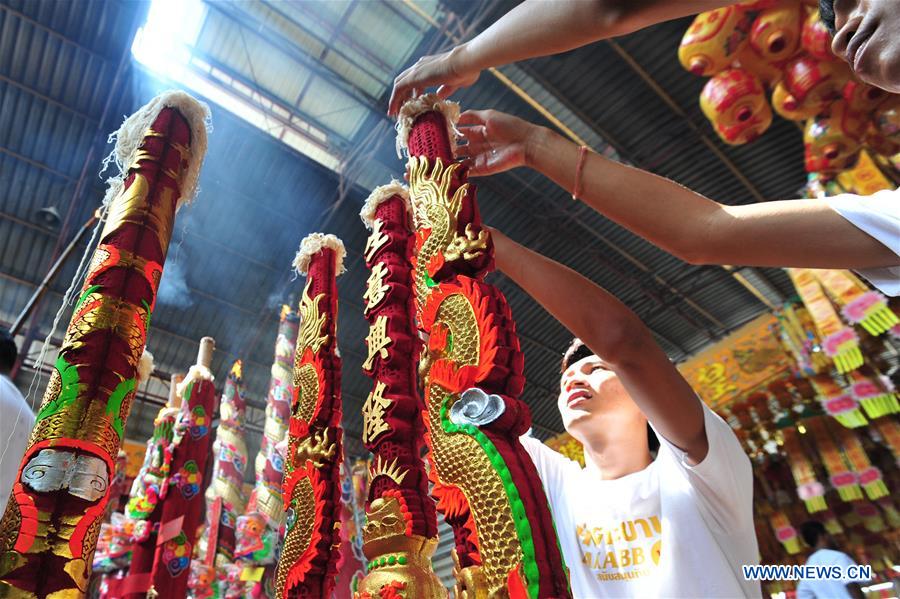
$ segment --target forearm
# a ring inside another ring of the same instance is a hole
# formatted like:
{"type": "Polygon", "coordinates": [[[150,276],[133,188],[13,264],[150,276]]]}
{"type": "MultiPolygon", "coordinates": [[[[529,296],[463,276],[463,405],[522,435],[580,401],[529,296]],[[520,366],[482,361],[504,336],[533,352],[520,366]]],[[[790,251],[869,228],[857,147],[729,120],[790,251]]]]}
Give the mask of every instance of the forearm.
{"type": "Polygon", "coordinates": [[[626,339],[635,340],[634,331],[647,331],[644,326],[633,312],[613,296],[577,272],[521,245],[511,240],[499,231],[493,230],[492,235],[495,248],[496,266],[540,304],[553,316],[608,363],[613,364],[624,357],[625,352],[623,346],[626,339]]]}
{"type": "Polygon", "coordinates": [[[467,67],[481,70],[532,58],[551,55],[571,50],[599,40],[625,34],[656,23],[693,14],[732,3],[737,0],[680,0],[676,2],[669,0],[526,0],[506,14],[475,38],[461,47],[461,58],[467,67]]]}
{"type": "Polygon", "coordinates": [[[497,267],[521,287],[613,369],[637,405],[663,436],[685,451],[691,460],[698,462],[705,457],[708,445],[704,430],[702,408],[695,394],[653,338],[652,333],[629,308],[600,287],[576,272],[512,241],[500,232],[492,231],[497,267]]]}
{"type": "MultiPolygon", "coordinates": [[[[613,221],[685,261],[694,264],[725,264],[770,267],[846,268],[871,268],[899,265],[900,259],[892,251],[845,219],[821,200],[787,200],[735,205],[721,204],[665,178],[588,153],[581,173],[580,200],[613,221]]],[[[579,153],[578,146],[546,128],[535,128],[526,151],[526,163],[570,192],[574,189],[579,153]]]]}
{"type": "Polygon", "coordinates": [[[596,27],[597,15],[605,2],[597,0],[525,0],[461,48],[466,65],[481,70],[532,58],[560,53],[586,45],[603,38],[601,28],[596,27]]]}
{"type": "MultiPolygon", "coordinates": [[[[723,206],[674,182],[654,174],[621,164],[589,152],[582,167],[579,199],[608,218],[670,253],[688,262],[700,261],[698,254],[717,244],[715,225],[723,206]]],[[[525,159],[528,165],[545,175],[570,193],[575,189],[579,147],[561,136],[545,128],[536,128],[525,159]]]]}

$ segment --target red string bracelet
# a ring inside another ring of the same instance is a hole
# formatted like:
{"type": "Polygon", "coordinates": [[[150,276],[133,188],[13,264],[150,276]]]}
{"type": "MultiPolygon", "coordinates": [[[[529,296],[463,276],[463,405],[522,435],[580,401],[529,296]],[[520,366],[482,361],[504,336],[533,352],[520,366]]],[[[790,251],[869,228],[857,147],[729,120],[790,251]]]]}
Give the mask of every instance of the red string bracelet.
{"type": "Polygon", "coordinates": [[[574,187],[572,194],[572,199],[576,201],[580,199],[579,198],[581,191],[582,173],[588,148],[587,146],[581,145],[579,152],[579,156],[576,168],[574,187]]]}

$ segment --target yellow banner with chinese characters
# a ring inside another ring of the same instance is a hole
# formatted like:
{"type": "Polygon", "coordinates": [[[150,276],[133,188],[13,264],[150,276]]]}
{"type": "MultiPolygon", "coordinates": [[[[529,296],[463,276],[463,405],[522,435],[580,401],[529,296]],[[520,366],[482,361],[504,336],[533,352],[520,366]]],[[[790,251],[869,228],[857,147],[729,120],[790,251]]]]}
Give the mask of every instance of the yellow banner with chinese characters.
{"type": "Polygon", "coordinates": [[[127,478],[133,478],[137,476],[144,461],[147,447],[146,443],[142,443],[127,439],[123,443],[121,449],[127,454],[126,471],[127,478]]]}
{"type": "Polygon", "coordinates": [[[773,315],[767,314],[752,321],[717,343],[680,365],[678,369],[705,403],[712,408],[717,409],[790,369],[791,362],[776,336],[777,320],[773,315]]]}

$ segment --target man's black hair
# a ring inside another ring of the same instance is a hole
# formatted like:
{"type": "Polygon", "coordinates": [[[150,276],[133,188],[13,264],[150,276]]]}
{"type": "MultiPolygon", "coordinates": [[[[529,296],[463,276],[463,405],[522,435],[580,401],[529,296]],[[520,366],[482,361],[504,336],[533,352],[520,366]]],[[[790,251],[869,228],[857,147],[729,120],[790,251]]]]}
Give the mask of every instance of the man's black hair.
{"type": "Polygon", "coordinates": [[[831,33],[834,36],[836,29],[834,7],[834,0],[819,0],[819,12],[821,21],[823,22],[831,33]]]}
{"type": "Polygon", "coordinates": [[[826,528],[820,521],[814,520],[808,520],[801,525],[800,530],[801,536],[806,544],[810,547],[815,547],[820,539],[827,534],[826,528]]]}
{"type": "Polygon", "coordinates": [[[18,350],[13,337],[10,334],[8,330],[4,328],[0,328],[0,374],[6,374],[10,372],[18,357],[18,350]]]}
{"type": "Polygon", "coordinates": [[[563,356],[560,371],[562,375],[571,365],[586,357],[594,355],[594,352],[587,347],[580,339],[574,338],[563,356]]]}
{"type": "MultiPolygon", "coordinates": [[[[571,365],[586,357],[596,355],[580,339],[574,338],[569,347],[564,354],[561,365],[561,374],[565,372],[571,365]]],[[[647,427],[647,432],[648,444],[650,452],[654,454],[658,451],[660,444],[658,437],[648,422],[647,427]]]]}

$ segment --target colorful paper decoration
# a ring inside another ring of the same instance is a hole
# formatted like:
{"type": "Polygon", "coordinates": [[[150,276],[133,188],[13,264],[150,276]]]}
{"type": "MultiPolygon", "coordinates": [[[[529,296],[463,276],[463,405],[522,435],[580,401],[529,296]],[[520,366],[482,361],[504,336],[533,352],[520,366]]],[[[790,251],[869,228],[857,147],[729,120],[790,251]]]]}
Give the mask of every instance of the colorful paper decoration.
{"type": "Polygon", "coordinates": [[[842,387],[827,374],[813,376],[809,379],[819,396],[819,400],[825,412],[844,426],[850,428],[865,426],[868,422],[862,411],[856,398],[847,390],[842,387]]]}
{"type": "Polygon", "coordinates": [[[848,502],[861,500],[863,495],[860,489],[858,476],[846,463],[839,449],[832,438],[824,418],[816,417],[805,421],[814,438],[818,452],[829,475],[831,485],[837,490],[842,501],[848,502]]]}
{"type": "Polygon", "coordinates": [[[792,474],[797,487],[797,494],[804,501],[807,511],[811,514],[827,509],[825,498],[825,488],[817,479],[814,469],[800,441],[799,434],[795,429],[789,428],[782,431],[784,449],[787,453],[792,474]]]}
{"type": "Polygon", "coordinates": [[[284,472],[284,459],[277,447],[286,440],[291,408],[293,359],[296,346],[299,324],[299,314],[287,304],[281,307],[279,325],[274,348],[274,356],[267,398],[266,417],[261,447],[255,461],[256,476],[254,488],[247,505],[246,512],[237,519],[237,529],[236,558],[243,569],[249,571],[247,576],[242,575],[244,592],[254,598],[273,594],[275,562],[284,518],[284,507],[281,488],[284,472]],[[257,577],[260,567],[263,573],[257,577]]]}
{"type": "Polygon", "coordinates": [[[718,343],[679,365],[679,370],[705,403],[715,410],[770,380],[786,372],[790,367],[790,361],[774,333],[778,322],[773,315],[764,315],[745,325],[718,343]]]}
{"type": "MultiPolygon", "coordinates": [[[[198,543],[197,558],[193,561],[198,561],[213,571],[224,571],[225,566],[235,561],[235,534],[238,515],[243,515],[246,505],[246,499],[243,492],[243,477],[247,462],[247,449],[243,432],[246,407],[242,378],[242,364],[239,359],[231,367],[220,401],[219,415],[220,419],[212,446],[214,461],[210,483],[205,492],[206,504],[206,521],[203,533],[198,543]]],[[[206,595],[207,591],[200,587],[194,588],[193,584],[203,585],[211,577],[200,568],[196,575],[191,577],[189,584],[192,596],[206,595]]]]}
{"type": "Polygon", "coordinates": [[[116,158],[126,171],[112,182],[105,222],[40,408],[13,490],[0,526],[0,595],[27,597],[78,597],[87,591],[92,560],[127,419],[135,391],[137,363],[142,353],[178,205],[190,198],[205,148],[206,108],[181,92],[160,96],[125,121],[118,140],[116,158]]]}
{"type": "Polygon", "coordinates": [[[859,502],[854,505],[854,510],[859,516],[866,530],[872,533],[878,533],[883,532],[886,528],[886,524],[877,507],[869,502],[859,502]]]}
{"type": "Polygon", "coordinates": [[[868,377],[858,372],[849,373],[848,380],[851,386],[850,391],[852,395],[859,403],[869,418],[873,420],[887,415],[900,413],[900,402],[889,378],[880,376],[876,378],[868,377]]]}
{"type": "Polygon", "coordinates": [[[839,428],[835,433],[844,455],[854,471],[859,482],[869,499],[874,500],[887,496],[889,493],[881,472],[878,468],[872,465],[857,435],[852,431],[845,428],[839,428]]]}
{"type": "Polygon", "coordinates": [[[855,275],[849,271],[841,270],[815,269],[811,271],[828,293],[834,303],[841,308],[842,315],[849,323],[861,325],[870,335],[876,336],[886,332],[898,324],[900,320],[894,312],[888,308],[886,297],[878,291],[872,290],[855,275]]]}
{"type": "Polygon", "coordinates": [[[833,306],[823,291],[819,280],[812,269],[797,269],[786,269],[798,293],[806,306],[821,339],[824,352],[833,360],[839,372],[844,373],[854,370],[863,364],[863,357],[859,347],[859,339],[853,329],[843,324],[833,306]]]}
{"type": "Polygon", "coordinates": [[[896,460],[900,463],[900,423],[895,419],[880,419],[872,423],[885,443],[891,450],[896,460]]]}
{"type": "Polygon", "coordinates": [[[789,555],[795,555],[801,551],[801,541],[797,532],[784,512],[780,511],[775,511],[770,518],[770,524],[778,541],[782,544],[789,555]]]}
{"type": "Polygon", "coordinates": [[[780,337],[784,346],[788,349],[796,361],[798,370],[808,375],[816,373],[830,367],[831,361],[821,350],[821,345],[808,310],[800,303],[786,306],[776,314],[780,325],[780,337]]]}

